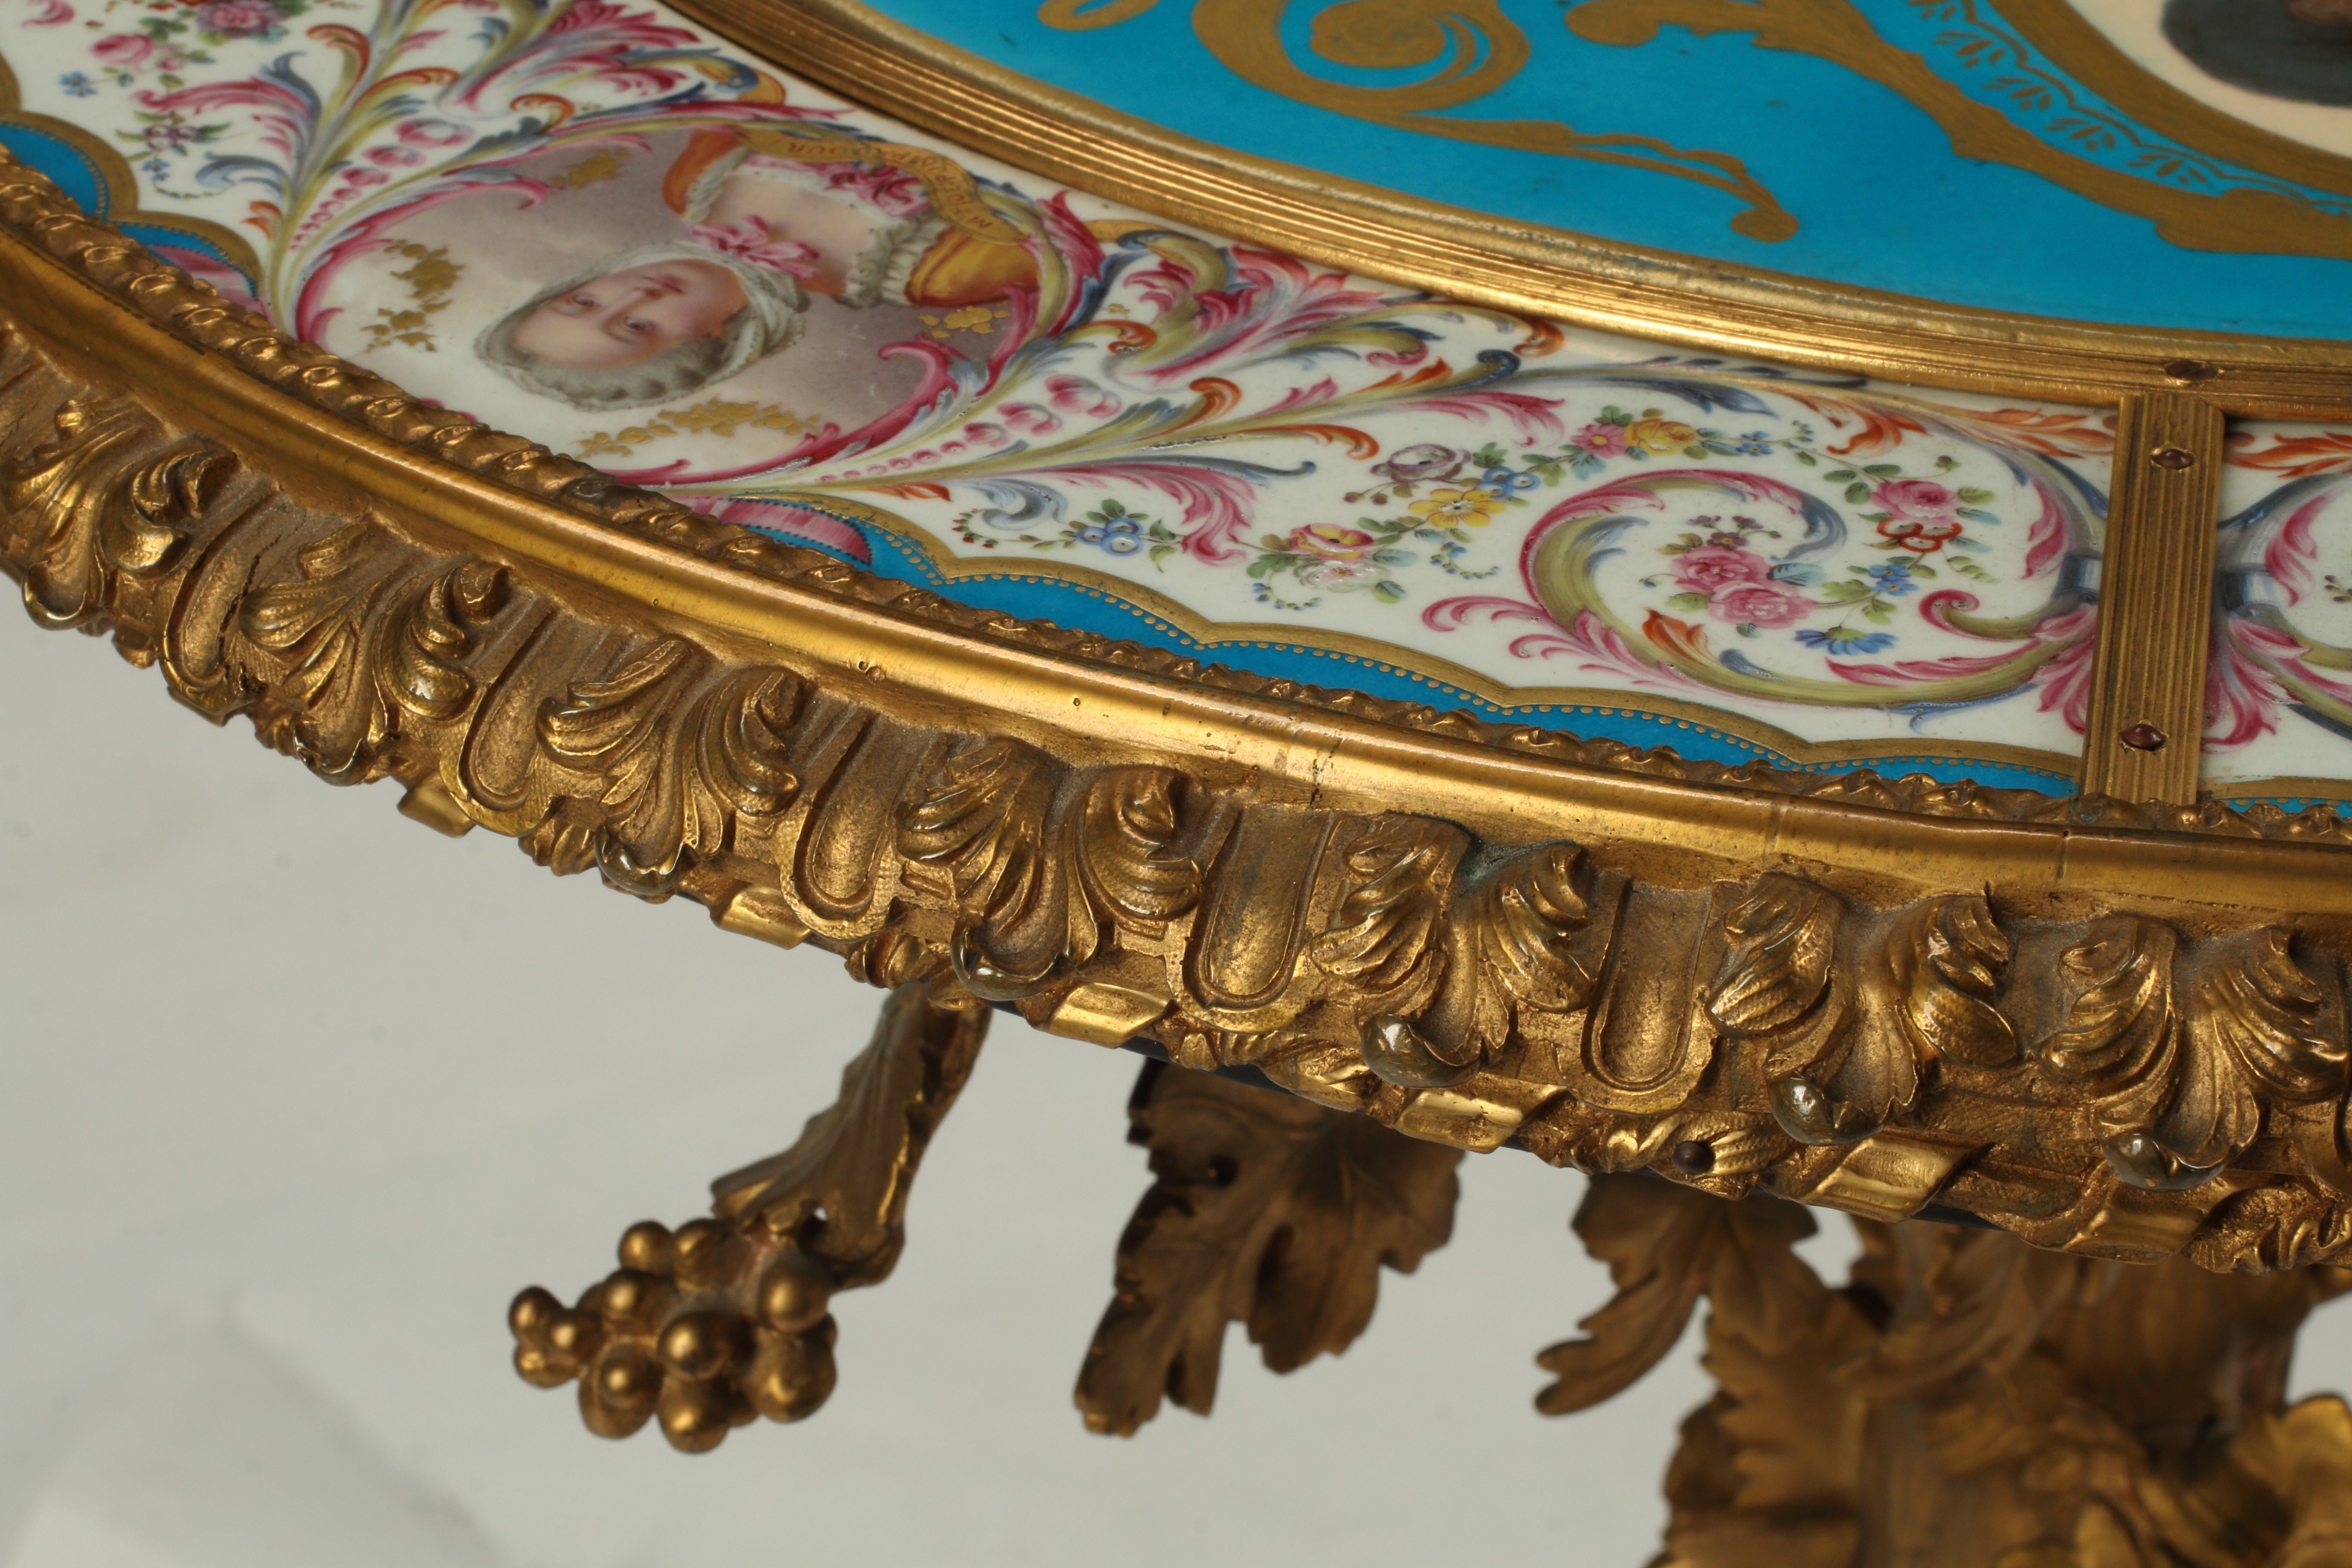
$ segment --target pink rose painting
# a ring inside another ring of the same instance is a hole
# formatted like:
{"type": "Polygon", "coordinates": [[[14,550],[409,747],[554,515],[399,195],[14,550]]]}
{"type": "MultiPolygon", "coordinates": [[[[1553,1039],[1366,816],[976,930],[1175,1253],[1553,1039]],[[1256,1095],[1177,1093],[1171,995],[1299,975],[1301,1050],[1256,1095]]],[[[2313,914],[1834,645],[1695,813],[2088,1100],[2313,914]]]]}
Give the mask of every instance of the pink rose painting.
{"type": "Polygon", "coordinates": [[[115,69],[131,70],[139,68],[158,48],[155,41],[142,35],[128,34],[114,34],[98,39],[90,47],[90,56],[100,64],[115,69]]]}
{"type": "Polygon", "coordinates": [[[1917,521],[1933,521],[1950,517],[1958,504],[1958,496],[1943,485],[1925,479],[1901,479],[1884,481],[1873,489],[1872,500],[1894,518],[1917,521]]]}
{"type": "Polygon", "coordinates": [[[1362,531],[1334,524],[1311,524],[1292,531],[1288,542],[1294,550],[1335,561],[1355,560],[1367,552],[1377,542],[1372,535],[1362,531]]]}
{"type": "Polygon", "coordinates": [[[281,26],[284,18],[281,13],[266,0],[211,0],[197,8],[194,21],[199,30],[229,37],[250,37],[270,33],[281,26]]]}
{"type": "Polygon", "coordinates": [[[1706,545],[1686,551],[1675,559],[1675,573],[1678,584],[1685,589],[1710,594],[1722,587],[1742,583],[1766,581],[1769,572],[1764,560],[1749,552],[1721,545],[1706,545]]]}
{"type": "Polygon", "coordinates": [[[1766,628],[1786,627],[1806,617],[1817,607],[1813,601],[1772,581],[1733,583],[1715,592],[1707,606],[1710,614],[1723,620],[1766,628]]]}

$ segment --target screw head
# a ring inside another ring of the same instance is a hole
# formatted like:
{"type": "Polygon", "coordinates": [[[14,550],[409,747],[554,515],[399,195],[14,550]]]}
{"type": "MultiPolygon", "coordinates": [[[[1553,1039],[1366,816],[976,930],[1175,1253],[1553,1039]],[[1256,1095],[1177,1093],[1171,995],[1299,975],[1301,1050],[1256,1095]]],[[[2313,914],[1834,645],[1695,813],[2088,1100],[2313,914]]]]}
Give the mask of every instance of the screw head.
{"type": "Polygon", "coordinates": [[[1685,1140],[1675,1144],[1671,1156],[1673,1163],[1678,1171],[1692,1176],[1705,1175],[1712,1171],[1716,1163],[1716,1152],[1711,1143],[1698,1140],[1685,1140]]]}
{"type": "Polygon", "coordinates": [[[2148,723],[2138,722],[2123,729],[2119,737],[2126,746],[2143,752],[2154,752],[2161,750],[2167,742],[2167,737],[2162,731],[2148,723]]]}
{"type": "Polygon", "coordinates": [[[2177,446],[2168,445],[2155,448],[2150,455],[2150,459],[2157,467],[2176,471],[2188,468],[2194,463],[2193,454],[2177,446]]]}

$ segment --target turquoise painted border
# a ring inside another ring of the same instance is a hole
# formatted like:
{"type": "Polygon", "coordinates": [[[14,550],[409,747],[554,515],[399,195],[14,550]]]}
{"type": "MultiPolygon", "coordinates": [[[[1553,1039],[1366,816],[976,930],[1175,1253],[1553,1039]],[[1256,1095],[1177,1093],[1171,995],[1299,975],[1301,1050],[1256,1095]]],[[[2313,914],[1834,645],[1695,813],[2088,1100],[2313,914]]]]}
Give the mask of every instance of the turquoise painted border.
{"type": "Polygon", "coordinates": [[[920,584],[959,603],[1125,640],[1246,670],[1250,674],[1472,712],[1482,719],[1608,740],[1643,749],[1667,747],[1686,758],[1736,764],[1757,761],[1793,772],[1836,775],[1869,769],[1888,776],[1916,773],[1948,783],[1967,782],[2063,796],[2076,793],[2074,776],[2056,771],[1930,752],[1893,754],[1851,762],[1804,762],[1706,724],[1602,703],[1504,704],[1402,667],[1312,646],[1260,638],[1206,642],[1106,591],[1043,574],[1000,570],[949,578],[918,545],[864,520],[795,498],[789,503],[856,528],[872,552],[867,563],[796,535],[764,530],[782,542],[820,550],[886,577],[920,584]]]}
{"type": "MultiPolygon", "coordinates": [[[[2352,263],[2333,258],[2191,250],[2163,238],[2153,220],[2114,210],[2021,167],[1960,156],[1937,121],[1897,92],[1823,58],[1757,46],[1750,32],[1699,37],[1673,25],[1636,47],[1592,43],[1569,30],[1562,0],[1496,0],[1529,40],[1529,64],[1498,89],[1439,118],[1563,122],[1587,133],[1628,133],[1735,156],[1801,223],[1797,234],[1780,242],[1749,239],[1728,227],[1744,203],[1706,184],[1639,168],[1453,139],[1349,117],[1256,87],[1225,68],[1193,33],[1194,0],[1161,0],[1149,12],[1097,30],[1062,31],[1039,21],[1037,0],[867,0],[893,19],[1003,66],[1194,139],[1454,206],[1654,249],[1974,308],[2075,321],[2302,337],[2352,339],[2352,263]]],[[[2065,106],[2031,112],[2011,100],[2015,70],[1959,51],[2003,26],[1993,0],[1976,0],[1985,25],[1972,28],[1914,0],[1857,0],[1861,9],[1895,47],[1917,51],[1933,72],[2053,148],[2137,177],[2136,147],[2068,139],[2053,128],[2065,106]]],[[[1316,78],[1359,86],[1403,86],[1428,72],[1340,68],[1311,51],[1311,21],[1331,0],[1262,0],[1285,8],[1283,30],[1291,58],[1316,78]]],[[[2341,210],[2347,198],[2182,150],[2186,161],[2214,165],[2221,182],[2292,189],[2324,210],[2341,210]]],[[[2121,114],[2059,68],[2009,37],[2000,47],[2026,55],[2086,110],[2121,114]]],[[[2160,129],[2132,124],[2147,145],[2168,144],[2160,129]]]]}
{"type": "Polygon", "coordinates": [[[23,164],[49,178],[88,215],[102,221],[114,221],[122,231],[146,246],[197,250],[254,283],[247,268],[211,241],[167,219],[146,214],[116,219],[111,216],[111,194],[103,175],[85,153],[58,135],[15,115],[0,115],[0,146],[23,164]]]}

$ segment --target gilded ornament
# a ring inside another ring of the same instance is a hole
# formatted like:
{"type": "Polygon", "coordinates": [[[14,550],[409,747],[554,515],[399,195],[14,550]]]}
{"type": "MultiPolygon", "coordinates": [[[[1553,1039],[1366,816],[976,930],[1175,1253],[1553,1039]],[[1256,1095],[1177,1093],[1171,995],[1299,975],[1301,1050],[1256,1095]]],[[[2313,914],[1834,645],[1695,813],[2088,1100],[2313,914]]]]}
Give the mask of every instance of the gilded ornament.
{"type": "Polygon", "coordinates": [[[597,862],[616,885],[648,897],[666,895],[687,867],[726,847],[739,818],[772,816],[792,804],[801,787],[785,754],[783,738],[800,705],[800,683],[782,670],[755,668],[714,673],[706,656],[682,640],[666,639],[647,648],[606,679],[572,684],[563,698],[548,700],[538,717],[538,735],[551,756],[603,782],[597,804],[608,810],[593,841],[597,862]]]}
{"type": "Polygon", "coordinates": [[[1582,856],[1573,845],[1551,845],[1523,857],[1478,889],[1476,915],[1480,958],[1517,1003],[1545,1013],[1564,1013],[1589,1005],[1599,983],[1589,955],[1577,951],[1572,939],[1590,923],[1591,910],[1576,885],[1582,856]]]}
{"type": "Polygon", "coordinates": [[[1120,1240],[1114,1296],[1086,1354],[1075,1396],[1091,1431],[1129,1436],[1157,1413],[1163,1397],[1203,1415],[1213,1405],[1226,1325],[1242,1321],[1271,1370],[1286,1373],[1323,1353],[1339,1353],[1370,1324],[1382,1266],[1408,1273],[1450,1237],[1460,1151],[1406,1138],[1360,1117],[1208,1075],[1148,1066],[1129,1108],[1134,1140],[1150,1149],[1154,1181],[1120,1240]]]}
{"type": "Polygon", "coordinates": [[[2325,989],[2297,963],[2292,952],[2293,933],[2288,928],[2269,925],[2252,934],[2248,951],[2201,975],[2192,994],[2189,1029],[2217,1058],[2233,1061],[2255,1085],[2282,1100],[2302,1100],[2342,1093],[2346,1084],[2347,1052],[2337,1017],[2341,1010],[2340,979],[2325,989]]]}
{"type": "Polygon", "coordinates": [[[1344,863],[1350,880],[1326,930],[1308,949],[1317,966],[1374,998],[1409,998],[1409,1010],[1418,1011],[1444,966],[1443,950],[1434,942],[1446,907],[1454,868],[1467,847],[1464,835],[1442,823],[1402,815],[1380,818],[1346,852],[1344,863]]]}
{"type": "MultiPolygon", "coordinates": [[[[153,449],[159,430],[134,405],[121,400],[69,398],[58,407],[51,421],[56,437],[0,472],[0,499],[12,527],[32,530],[21,542],[26,607],[39,623],[55,627],[77,626],[103,613],[121,580],[148,577],[168,567],[182,552],[190,523],[214,507],[236,467],[230,456],[203,441],[175,443],[158,456],[153,449]]],[[[32,367],[18,357],[14,374],[30,374],[32,367]]]]}
{"type": "MultiPolygon", "coordinates": [[[[943,758],[919,795],[902,809],[898,847],[908,861],[944,871],[950,895],[966,915],[954,931],[952,952],[960,979],[983,999],[1016,1001],[1037,990],[1073,944],[1068,915],[1070,891],[1060,886],[1065,870],[1045,836],[1045,820],[1055,780],[1050,761],[1026,746],[1000,739],[943,758]]],[[[1080,936],[1090,953],[1093,932],[1080,936]]]]}
{"type": "Polygon", "coordinates": [[[518,1372],[542,1388],[577,1381],[583,1420],[598,1436],[625,1437],[654,1417],[675,1447],[701,1453],[757,1416],[793,1422],[815,1412],[836,1381],[830,1299],[840,1290],[878,1283],[891,1272],[905,1244],[905,1209],[922,1152],[967,1079],[987,1028],[985,1009],[938,1007],[929,986],[914,983],[891,993],[871,1044],[845,1068],[840,1100],[813,1119],[791,1149],[714,1182],[714,1216],[671,1228],[649,1221],[629,1227],[619,1246],[619,1268],[568,1308],[536,1286],[518,1295],[509,1313],[518,1372]]]}
{"type": "Polygon", "coordinates": [[[266,741],[339,783],[380,777],[404,718],[447,720],[465,710],[476,689],[460,664],[479,626],[493,617],[505,602],[500,574],[479,562],[467,561],[419,573],[416,558],[374,523],[354,523],[294,552],[295,574],[254,584],[242,600],[228,653],[228,673],[236,689],[269,687],[251,710],[266,741]]]}
{"type": "Polygon", "coordinates": [[[1888,973],[1897,1019],[1923,1059],[1939,1057],[1973,1067],[2000,1068],[2017,1058],[2018,1044],[2013,1028],[1996,1005],[1997,994],[2014,952],[1981,895],[1947,896],[1920,905],[1901,918],[1887,945],[1888,973]]]}

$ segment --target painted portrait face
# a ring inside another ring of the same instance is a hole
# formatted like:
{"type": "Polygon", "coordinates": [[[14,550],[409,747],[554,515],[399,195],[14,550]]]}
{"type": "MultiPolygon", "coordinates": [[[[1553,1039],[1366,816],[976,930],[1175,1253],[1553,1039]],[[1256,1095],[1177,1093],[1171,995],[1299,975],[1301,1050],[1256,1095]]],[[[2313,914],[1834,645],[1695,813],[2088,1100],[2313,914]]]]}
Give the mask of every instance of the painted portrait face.
{"type": "Polygon", "coordinates": [[[740,281],[726,267],[683,258],[611,272],[541,305],[513,328],[513,346],[538,360],[576,370],[614,369],[638,363],[692,339],[715,337],[747,301],[740,281]]]}

